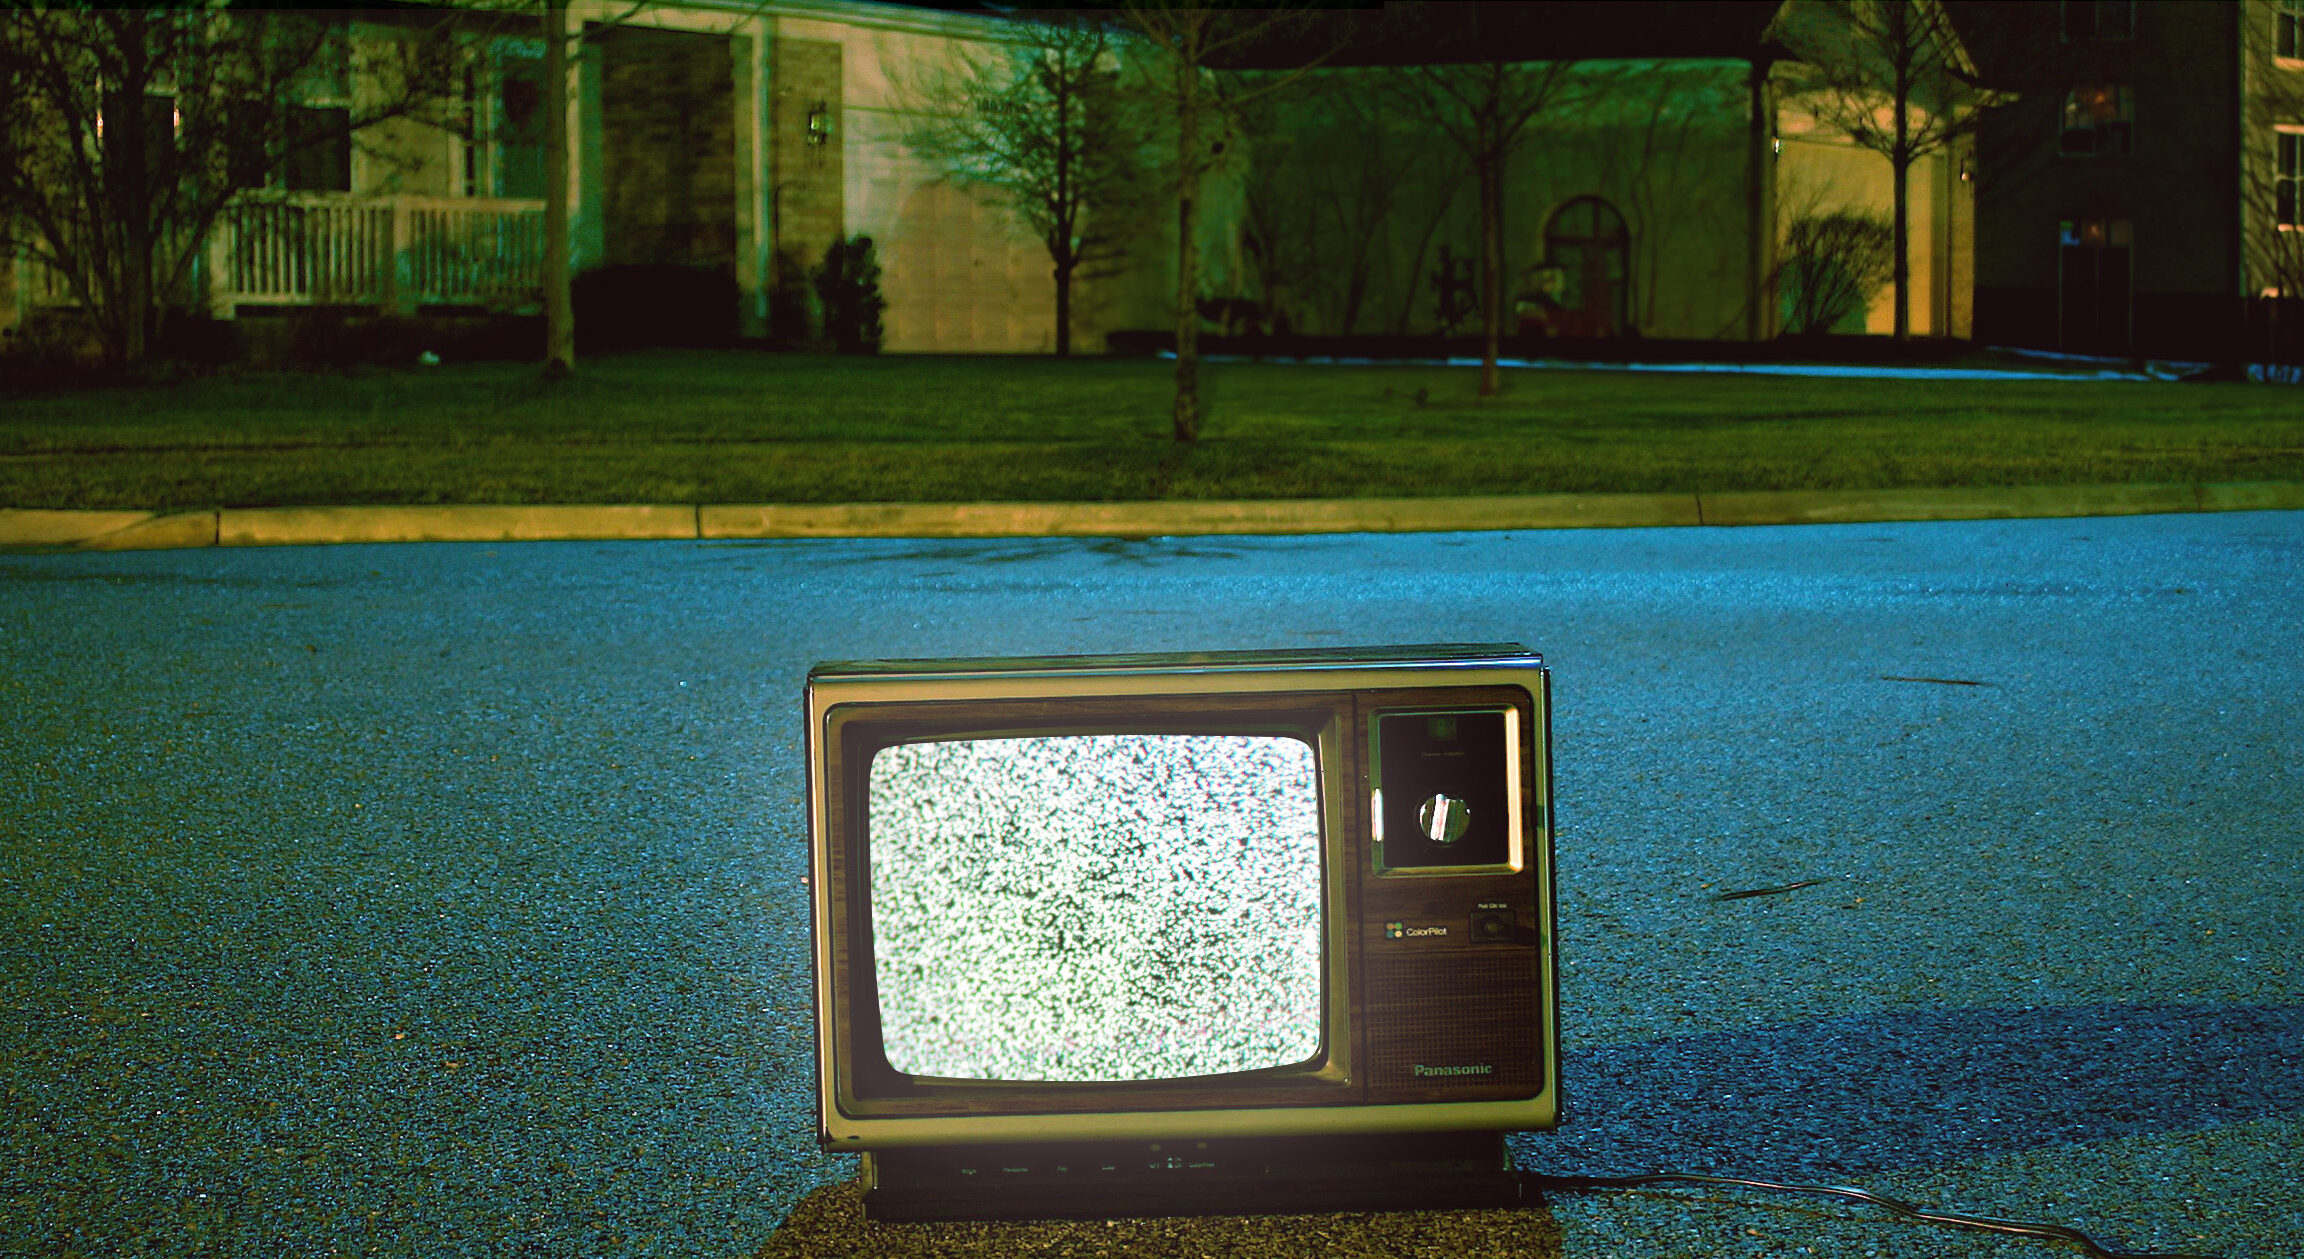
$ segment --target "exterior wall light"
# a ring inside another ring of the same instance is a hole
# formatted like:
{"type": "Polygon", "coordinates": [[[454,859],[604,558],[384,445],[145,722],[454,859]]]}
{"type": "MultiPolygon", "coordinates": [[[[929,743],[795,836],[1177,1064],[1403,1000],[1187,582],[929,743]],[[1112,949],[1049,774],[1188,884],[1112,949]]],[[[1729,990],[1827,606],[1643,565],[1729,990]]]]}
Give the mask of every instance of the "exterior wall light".
{"type": "Polygon", "coordinates": [[[818,146],[825,144],[830,138],[832,129],[829,108],[825,102],[819,101],[806,116],[806,141],[809,145],[818,146]]]}

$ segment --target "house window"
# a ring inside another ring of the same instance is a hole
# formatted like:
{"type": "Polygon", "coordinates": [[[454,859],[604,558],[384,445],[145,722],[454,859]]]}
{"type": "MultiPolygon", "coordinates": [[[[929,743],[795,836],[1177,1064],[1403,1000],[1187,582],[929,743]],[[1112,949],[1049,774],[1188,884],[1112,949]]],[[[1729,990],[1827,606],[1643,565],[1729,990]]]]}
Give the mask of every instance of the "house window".
{"type": "Polygon", "coordinates": [[[278,20],[264,32],[268,53],[301,68],[281,88],[280,95],[226,105],[228,174],[236,188],[300,192],[349,192],[352,187],[351,87],[349,27],[341,20],[296,16],[278,20]]]}
{"type": "Polygon", "coordinates": [[[288,55],[305,59],[295,96],[299,99],[285,108],[279,132],[282,147],[276,170],[277,185],[289,191],[350,192],[352,156],[349,103],[351,94],[350,28],[344,18],[297,15],[301,20],[284,24],[275,31],[288,55]]]}
{"type": "Polygon", "coordinates": [[[506,56],[499,63],[495,124],[497,162],[495,194],[502,197],[542,198],[544,194],[543,151],[544,147],[543,60],[541,56],[506,56]]]}
{"type": "Polygon", "coordinates": [[[2064,39],[2068,42],[2131,38],[2133,31],[2133,5],[2131,0],[2064,0],[2062,7],[2064,39]]]}
{"type": "Polygon", "coordinates": [[[285,126],[286,144],[279,168],[280,186],[290,191],[347,192],[351,190],[351,142],[349,109],[331,106],[290,106],[286,112],[285,126]]]}
{"type": "MultiPolygon", "coordinates": [[[[138,114],[143,137],[144,170],[156,174],[171,169],[181,130],[181,115],[173,94],[149,93],[135,99],[134,108],[138,114]]],[[[94,121],[95,136],[100,144],[120,144],[130,128],[123,123],[111,137],[107,137],[107,120],[125,118],[132,107],[130,97],[105,92],[94,121]]]]}
{"type": "Polygon", "coordinates": [[[2276,15],[2276,54],[2281,59],[2304,59],[2304,0],[2281,0],[2276,15]]]}
{"type": "Polygon", "coordinates": [[[2278,131],[2275,136],[2277,159],[2275,182],[2275,220],[2280,230],[2296,230],[2304,226],[2304,128],[2278,131]]]}
{"type": "Polygon", "coordinates": [[[529,41],[500,41],[466,73],[464,84],[464,136],[461,177],[462,190],[465,196],[541,199],[544,195],[544,78],[541,46],[529,41]]]}
{"type": "Polygon", "coordinates": [[[1556,210],[1546,226],[1544,236],[1547,266],[1557,272],[1557,279],[1549,282],[1555,307],[1547,322],[1554,333],[1575,337],[1619,337],[1630,331],[1630,236],[1623,216],[1608,202],[1592,195],[1573,199],[1556,210]]]}
{"type": "Polygon", "coordinates": [[[293,105],[276,107],[256,102],[237,111],[247,122],[233,125],[227,139],[227,169],[234,188],[301,192],[348,192],[351,188],[352,147],[349,111],[346,107],[293,105]]]}
{"type": "Polygon", "coordinates": [[[2094,219],[2065,220],[2060,223],[2060,244],[2067,248],[2106,249],[2110,248],[2129,249],[2132,243],[2132,222],[2128,220],[2098,218],[2094,219]]]}
{"type": "Polygon", "coordinates": [[[2122,156],[2131,153],[2132,101],[2128,88],[2113,86],[2091,86],[2073,89],[2065,99],[2059,152],[2064,155],[2091,156],[2122,156]]]}

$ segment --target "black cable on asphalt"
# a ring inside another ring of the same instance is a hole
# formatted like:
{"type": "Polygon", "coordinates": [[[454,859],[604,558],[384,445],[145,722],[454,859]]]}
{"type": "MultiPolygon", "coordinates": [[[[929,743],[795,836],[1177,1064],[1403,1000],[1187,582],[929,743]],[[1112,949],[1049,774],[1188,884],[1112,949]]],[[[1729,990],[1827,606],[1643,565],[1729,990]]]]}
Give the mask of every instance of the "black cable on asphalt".
{"type": "Polygon", "coordinates": [[[2017,1221],[1928,1210],[1876,1192],[1854,1188],[1685,1173],[1662,1173],[1614,1177],[1554,1175],[1521,1172],[1525,1188],[1566,1192],[1631,1189],[1659,1183],[1682,1183],[1750,1188],[1833,1197],[1870,1204],[1928,1223],[2076,1243],[2098,1259],[2219,1259],[2215,1256],[2174,1253],[2124,1251],[2111,1248],[2080,1231],[2064,1225],[2017,1221]]]}

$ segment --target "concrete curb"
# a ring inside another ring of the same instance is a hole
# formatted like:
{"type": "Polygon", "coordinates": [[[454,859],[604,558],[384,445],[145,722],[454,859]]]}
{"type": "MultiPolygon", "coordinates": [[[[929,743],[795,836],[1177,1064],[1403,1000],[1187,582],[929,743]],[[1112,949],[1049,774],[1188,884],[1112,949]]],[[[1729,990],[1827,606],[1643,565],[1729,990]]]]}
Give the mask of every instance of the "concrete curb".
{"type": "Polygon", "coordinates": [[[874,537],[1166,536],[1367,532],[1432,532],[2037,518],[2250,510],[2304,510],[2304,482],[2222,484],[1516,496],[1455,498],[1093,503],[942,503],[301,507],[179,512],[0,510],[0,547],[120,550],[189,547],[446,541],[663,540],[874,537]]]}
{"type": "Polygon", "coordinates": [[[454,505],[446,506],[375,506],[245,509],[225,509],[216,513],[218,545],[290,545],[320,543],[379,542],[696,539],[698,509],[691,505],[540,505],[524,506],[454,505]]]}

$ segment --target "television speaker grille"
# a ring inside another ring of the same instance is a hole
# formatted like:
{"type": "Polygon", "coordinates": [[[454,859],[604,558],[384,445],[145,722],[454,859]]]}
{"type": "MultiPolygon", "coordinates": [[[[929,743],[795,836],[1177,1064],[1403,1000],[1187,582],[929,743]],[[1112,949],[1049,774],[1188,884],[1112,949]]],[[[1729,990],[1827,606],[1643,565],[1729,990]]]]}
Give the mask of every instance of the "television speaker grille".
{"type": "Polygon", "coordinates": [[[1427,1087],[1452,1093],[1525,1096],[1543,1086],[1543,1043],[1535,956],[1518,949],[1473,955],[1419,950],[1417,956],[1375,957],[1366,962],[1370,1084],[1374,1088],[1427,1087]]]}

